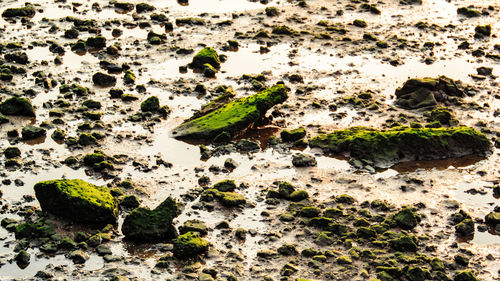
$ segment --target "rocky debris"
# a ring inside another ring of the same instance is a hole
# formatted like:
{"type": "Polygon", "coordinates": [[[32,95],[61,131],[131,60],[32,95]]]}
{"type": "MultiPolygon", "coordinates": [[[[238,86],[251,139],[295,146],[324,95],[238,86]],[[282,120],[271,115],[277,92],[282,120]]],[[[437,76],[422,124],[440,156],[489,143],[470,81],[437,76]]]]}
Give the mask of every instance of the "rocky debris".
{"type": "Polygon", "coordinates": [[[108,188],[94,185],[79,179],[60,179],[40,182],[34,185],[36,197],[40,203],[42,210],[78,222],[100,224],[115,223],[117,219],[118,211],[117,205],[108,188]]]}
{"type": "Polygon", "coordinates": [[[126,216],[122,226],[122,231],[126,238],[138,242],[156,242],[165,241],[177,237],[177,232],[171,221],[179,214],[179,210],[176,201],[169,197],[153,210],[141,207],[134,210],[128,215],[126,216]]]}
{"type": "Polygon", "coordinates": [[[468,155],[486,155],[491,153],[491,143],[485,135],[472,128],[466,127],[444,128],[420,128],[398,127],[385,130],[379,130],[363,127],[355,127],[350,129],[336,131],[312,138],[309,143],[310,147],[319,147],[327,152],[336,154],[347,153],[354,158],[376,167],[388,167],[399,162],[450,158],[468,155]]]}
{"type": "Polygon", "coordinates": [[[210,113],[195,119],[187,121],[174,129],[173,134],[176,138],[184,138],[211,139],[222,133],[228,133],[233,136],[239,131],[245,129],[252,124],[265,116],[266,112],[273,106],[277,104],[282,103],[287,99],[287,91],[285,85],[279,84],[268,89],[262,91],[257,94],[231,102],[210,113]]]}
{"type": "Polygon", "coordinates": [[[292,164],[296,167],[312,167],[317,165],[317,162],[314,156],[307,154],[302,153],[298,154],[295,154],[292,159],[292,164]]]}
{"type": "Polygon", "coordinates": [[[5,115],[15,115],[20,116],[35,117],[35,111],[30,101],[27,99],[23,97],[11,97],[0,104],[0,113],[4,114],[5,115]]]}
{"type": "Polygon", "coordinates": [[[404,83],[403,87],[396,89],[396,99],[395,104],[401,107],[409,109],[415,109],[436,106],[440,104],[445,104],[445,105],[454,103],[459,99],[464,97],[472,90],[465,86],[459,81],[455,81],[444,76],[441,76],[437,78],[416,78],[408,80],[404,83]]]}

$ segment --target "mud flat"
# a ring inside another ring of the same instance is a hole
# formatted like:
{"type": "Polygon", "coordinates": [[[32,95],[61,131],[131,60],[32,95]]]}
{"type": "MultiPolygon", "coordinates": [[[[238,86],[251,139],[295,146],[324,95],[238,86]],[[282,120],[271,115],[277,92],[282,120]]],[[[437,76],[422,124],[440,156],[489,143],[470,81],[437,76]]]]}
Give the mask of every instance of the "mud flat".
{"type": "Polygon", "coordinates": [[[37,0],[28,2],[4,1],[0,4],[0,161],[0,279],[11,280],[343,280],[495,280],[499,278],[500,218],[499,98],[500,48],[500,5],[494,1],[463,0],[450,2],[441,0],[368,2],[358,1],[268,1],[222,0],[98,2],[37,0]]]}

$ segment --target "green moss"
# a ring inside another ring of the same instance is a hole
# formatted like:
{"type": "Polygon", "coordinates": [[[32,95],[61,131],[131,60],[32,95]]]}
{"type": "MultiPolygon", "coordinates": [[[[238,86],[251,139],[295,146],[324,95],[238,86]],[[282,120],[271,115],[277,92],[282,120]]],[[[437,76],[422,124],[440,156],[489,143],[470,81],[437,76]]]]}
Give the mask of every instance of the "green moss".
{"type": "Polygon", "coordinates": [[[281,137],[283,141],[287,142],[291,142],[299,140],[305,137],[306,133],[306,130],[302,127],[299,128],[291,130],[283,130],[280,134],[281,137]]]}
{"type": "Polygon", "coordinates": [[[428,122],[432,122],[436,121],[443,125],[456,125],[458,122],[453,114],[449,108],[445,107],[438,107],[429,112],[430,116],[428,122]]]}
{"type": "Polygon", "coordinates": [[[202,69],[205,67],[203,65],[208,63],[209,64],[216,69],[220,69],[220,66],[221,62],[217,53],[213,48],[207,47],[197,53],[193,58],[193,60],[190,67],[202,69]]]}
{"type": "Polygon", "coordinates": [[[416,240],[415,236],[411,236],[403,235],[401,237],[394,239],[390,240],[389,243],[391,247],[392,248],[397,251],[410,252],[416,252],[417,249],[416,240]]]}
{"type": "Polygon", "coordinates": [[[89,89],[78,84],[74,83],[70,85],[66,84],[61,85],[59,88],[60,93],[70,93],[74,94],[78,96],[84,96],[88,95],[89,91],[89,89]]]}
{"type": "Polygon", "coordinates": [[[188,232],[179,236],[174,240],[173,245],[173,253],[175,257],[182,259],[193,258],[199,255],[203,254],[207,252],[209,247],[209,242],[201,238],[199,234],[195,232],[188,232]]]}
{"type": "Polygon", "coordinates": [[[220,108],[203,116],[186,122],[182,124],[173,131],[174,137],[210,139],[223,132],[227,132],[233,135],[239,130],[244,129],[264,116],[267,111],[276,104],[284,102],[287,98],[287,91],[284,85],[277,85],[248,97],[239,99],[223,106],[220,108]]]}
{"type": "Polygon", "coordinates": [[[78,144],[85,146],[97,144],[97,139],[92,135],[88,133],[81,133],[79,136],[78,140],[78,144]]]}
{"type": "Polygon", "coordinates": [[[155,112],[159,110],[160,106],[159,100],[157,96],[151,96],[142,102],[140,106],[142,112],[155,112]]]}
{"type": "Polygon", "coordinates": [[[169,197],[153,210],[141,207],[137,208],[128,215],[126,217],[122,227],[122,231],[126,238],[129,239],[142,242],[148,242],[165,241],[175,237],[176,231],[171,221],[179,214],[179,210],[175,200],[169,197]]]}
{"type": "Polygon", "coordinates": [[[23,97],[11,97],[0,104],[0,113],[7,115],[14,115],[32,117],[36,117],[35,112],[33,107],[30,101],[27,99],[23,97]]]}
{"type": "Polygon", "coordinates": [[[54,226],[50,223],[44,220],[39,220],[35,222],[30,221],[18,224],[15,228],[14,231],[16,239],[31,238],[44,238],[49,237],[55,234],[55,230],[54,226]]]}
{"type": "Polygon", "coordinates": [[[303,207],[300,211],[299,215],[303,217],[309,217],[307,218],[317,217],[320,215],[321,211],[322,210],[316,207],[303,207]]]}
{"type": "Polygon", "coordinates": [[[134,74],[131,70],[127,70],[125,74],[124,75],[124,83],[127,84],[134,84],[136,80],[136,76],[134,74]]]}
{"type": "Polygon", "coordinates": [[[222,192],[231,192],[235,190],[236,186],[234,180],[223,180],[213,185],[215,186],[211,187],[222,192]]]}
{"type": "Polygon", "coordinates": [[[411,210],[411,209],[407,207],[401,210],[397,213],[395,214],[394,219],[399,227],[400,227],[406,230],[410,230],[414,228],[420,221],[421,219],[420,215],[419,215],[411,210]]]}
{"type": "Polygon", "coordinates": [[[471,270],[466,270],[458,272],[456,275],[455,275],[453,280],[456,281],[477,281],[479,280],[474,274],[471,270]]]}
{"type": "Polygon", "coordinates": [[[83,160],[84,164],[88,166],[92,166],[107,159],[107,157],[103,152],[99,150],[95,150],[94,153],[91,153],[84,156],[83,160]]]}
{"type": "Polygon", "coordinates": [[[290,194],[289,200],[296,202],[304,200],[309,198],[309,195],[307,191],[303,190],[296,190],[290,194]]]}
{"type": "Polygon", "coordinates": [[[363,127],[354,127],[349,129],[335,131],[329,134],[321,135],[311,139],[309,143],[310,147],[318,147],[335,154],[345,153],[349,153],[351,157],[369,162],[378,167],[386,167],[401,161],[424,160],[447,158],[475,154],[487,154],[491,152],[491,144],[487,137],[483,134],[470,127],[438,128],[420,128],[398,127],[385,130],[379,130],[363,127]]]}
{"type": "Polygon", "coordinates": [[[285,35],[292,36],[301,34],[297,31],[287,26],[283,25],[284,26],[277,26],[273,27],[272,33],[275,34],[281,35],[285,35]]]}
{"type": "Polygon", "coordinates": [[[30,125],[28,125],[24,127],[21,132],[22,138],[24,140],[29,140],[34,139],[45,136],[46,134],[46,129],[30,125]]]}
{"type": "Polygon", "coordinates": [[[61,179],[39,182],[34,187],[36,196],[41,206],[42,210],[77,221],[92,223],[114,223],[117,218],[117,205],[108,188],[94,185],[79,179],[61,179]]]}

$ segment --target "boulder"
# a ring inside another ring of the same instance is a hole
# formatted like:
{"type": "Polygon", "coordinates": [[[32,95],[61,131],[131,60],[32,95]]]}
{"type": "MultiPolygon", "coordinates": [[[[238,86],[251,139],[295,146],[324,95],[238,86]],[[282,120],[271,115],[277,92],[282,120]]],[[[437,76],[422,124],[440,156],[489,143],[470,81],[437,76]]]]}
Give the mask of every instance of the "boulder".
{"type": "Polygon", "coordinates": [[[255,122],[264,117],[267,111],[276,104],[282,103],[288,98],[286,86],[279,84],[248,97],[239,99],[229,103],[207,114],[185,122],[173,130],[174,137],[181,138],[214,139],[217,135],[225,132],[233,136],[239,131],[245,129],[255,122]]]}
{"type": "Polygon", "coordinates": [[[15,115],[19,116],[36,117],[35,112],[33,107],[31,103],[28,99],[21,97],[11,97],[0,104],[0,113],[1,113],[5,115],[15,115]]]}
{"type": "Polygon", "coordinates": [[[396,98],[395,104],[403,108],[414,109],[435,106],[441,103],[446,104],[453,103],[458,98],[465,97],[469,89],[464,86],[460,81],[455,81],[445,76],[441,76],[437,78],[416,78],[406,81],[402,87],[395,90],[396,98]]]}
{"type": "Polygon", "coordinates": [[[177,237],[177,232],[171,221],[179,214],[179,210],[175,200],[169,197],[153,210],[141,207],[136,209],[129,214],[125,219],[122,227],[122,231],[126,238],[132,240],[140,242],[152,242],[165,241],[177,237]]]}
{"type": "Polygon", "coordinates": [[[422,160],[431,160],[458,157],[469,155],[488,155],[492,150],[490,141],[485,135],[470,127],[461,126],[450,128],[421,128],[397,127],[385,130],[380,130],[364,127],[355,127],[344,130],[339,130],[312,138],[309,143],[310,147],[317,147],[334,154],[348,154],[353,158],[360,160],[375,167],[386,168],[400,162],[422,160]]]}
{"type": "Polygon", "coordinates": [[[40,203],[42,210],[60,216],[65,217],[71,220],[86,223],[101,224],[116,223],[118,212],[118,206],[107,187],[96,186],[79,179],[59,179],[40,182],[34,185],[36,197],[40,203]]]}

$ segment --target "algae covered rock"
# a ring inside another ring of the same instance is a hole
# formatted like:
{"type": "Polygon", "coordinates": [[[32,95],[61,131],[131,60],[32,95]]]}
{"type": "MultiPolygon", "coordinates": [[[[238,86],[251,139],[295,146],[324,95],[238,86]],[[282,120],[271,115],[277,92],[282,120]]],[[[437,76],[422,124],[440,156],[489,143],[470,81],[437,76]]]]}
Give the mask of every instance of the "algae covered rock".
{"type": "Polygon", "coordinates": [[[38,127],[30,125],[28,125],[23,128],[21,133],[22,135],[22,139],[25,140],[30,140],[45,136],[46,134],[46,130],[43,128],[38,127]]]}
{"type": "Polygon", "coordinates": [[[108,188],[94,185],[79,179],[59,179],[40,182],[34,185],[36,197],[40,203],[42,210],[60,216],[79,222],[100,224],[111,223],[115,223],[117,218],[118,207],[108,188]]]}
{"type": "Polygon", "coordinates": [[[401,210],[394,216],[394,220],[395,220],[397,225],[402,228],[406,230],[410,230],[414,228],[421,220],[421,217],[410,209],[411,208],[405,208],[401,210]]]}
{"type": "Polygon", "coordinates": [[[172,223],[172,221],[179,213],[178,207],[174,199],[169,197],[153,210],[141,207],[136,209],[129,214],[125,219],[122,227],[122,231],[126,238],[136,241],[143,242],[148,242],[165,241],[176,237],[177,233],[175,228],[172,223]]]}
{"type": "Polygon", "coordinates": [[[173,252],[174,256],[181,259],[192,258],[202,254],[208,251],[209,246],[209,242],[200,237],[200,235],[196,232],[188,232],[181,235],[176,238],[173,243],[173,252]]]}
{"type": "Polygon", "coordinates": [[[13,17],[32,17],[34,16],[36,12],[32,4],[26,3],[25,7],[17,8],[9,8],[5,10],[2,14],[2,17],[8,17],[6,18],[13,17]]]}
{"type": "Polygon", "coordinates": [[[92,76],[92,80],[93,82],[96,86],[105,87],[110,87],[115,85],[116,83],[116,79],[115,77],[101,72],[97,72],[92,76]]]}
{"type": "Polygon", "coordinates": [[[335,131],[329,134],[320,135],[311,139],[309,143],[310,147],[317,147],[334,154],[348,154],[352,157],[374,166],[385,168],[399,162],[422,160],[430,160],[457,157],[468,155],[488,155],[491,151],[491,143],[485,135],[470,127],[438,128],[420,128],[398,127],[385,130],[380,130],[364,127],[354,127],[349,129],[335,131]]]}
{"type": "Polygon", "coordinates": [[[280,134],[280,136],[284,142],[291,142],[299,140],[305,137],[306,133],[306,130],[302,127],[299,128],[291,130],[283,130],[280,134]]]}
{"type": "Polygon", "coordinates": [[[220,69],[220,66],[221,62],[217,53],[213,48],[207,47],[197,53],[193,58],[193,62],[189,65],[194,68],[202,69],[206,68],[203,66],[206,64],[212,65],[211,66],[216,69],[220,69]]]}
{"type": "Polygon", "coordinates": [[[248,97],[239,99],[229,103],[201,117],[187,121],[174,129],[173,134],[176,138],[188,138],[211,139],[224,132],[228,133],[232,136],[240,130],[245,129],[255,122],[264,117],[267,111],[274,105],[284,102],[288,98],[286,86],[279,84],[248,97]]]}
{"type": "Polygon", "coordinates": [[[403,86],[395,90],[396,98],[395,104],[401,107],[409,109],[415,109],[432,106],[435,106],[441,103],[446,104],[453,103],[458,98],[466,97],[468,90],[460,81],[455,81],[445,76],[441,76],[437,78],[416,78],[406,81],[403,86]]]}
{"type": "Polygon", "coordinates": [[[157,96],[152,96],[148,98],[141,103],[141,111],[144,112],[155,112],[159,110],[160,106],[159,100],[157,96]]]}
{"type": "Polygon", "coordinates": [[[0,113],[4,114],[5,115],[14,115],[31,117],[35,117],[35,112],[33,107],[31,103],[28,99],[21,97],[11,97],[0,104],[0,113]]]}

